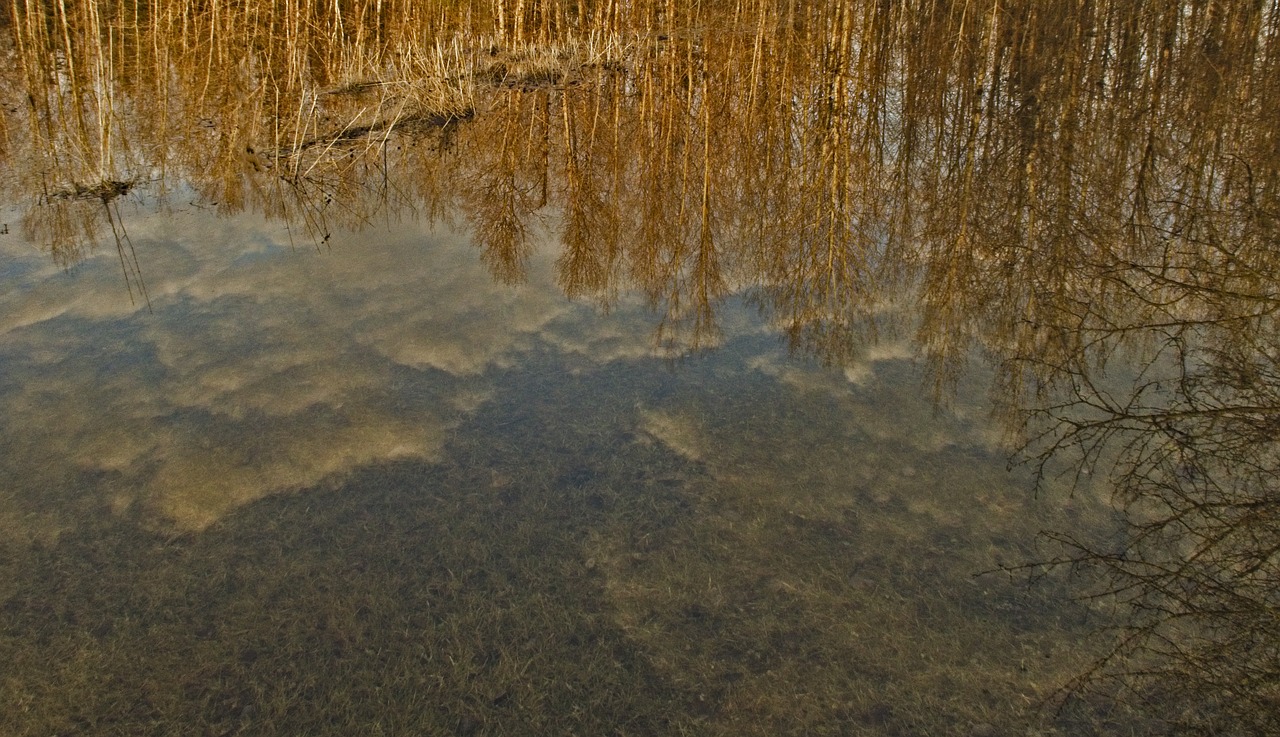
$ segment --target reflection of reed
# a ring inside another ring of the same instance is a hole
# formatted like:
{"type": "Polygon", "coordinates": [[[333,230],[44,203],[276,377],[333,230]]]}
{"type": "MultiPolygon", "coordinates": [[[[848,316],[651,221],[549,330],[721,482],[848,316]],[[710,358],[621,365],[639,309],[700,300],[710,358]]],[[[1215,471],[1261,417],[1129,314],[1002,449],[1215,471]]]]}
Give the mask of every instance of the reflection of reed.
{"type": "MultiPolygon", "coordinates": [[[[1164,2],[1048,6],[986,2],[953,7],[922,2],[886,9],[869,2],[816,7],[751,1],[722,9],[661,2],[585,5],[536,0],[450,7],[422,0],[319,4],[106,5],[86,2],[15,6],[11,29],[28,104],[4,123],[31,135],[8,137],[19,191],[71,191],[154,177],[183,181],[227,213],[250,207],[285,218],[319,241],[334,227],[358,227],[386,207],[422,206],[430,213],[461,207],[496,274],[508,281],[521,279],[532,215],[547,203],[563,212],[561,282],[568,293],[611,298],[623,283],[635,284],[662,308],[674,333],[714,335],[714,305],[730,284],[750,285],[796,344],[836,359],[856,351],[875,327],[876,306],[919,266],[925,309],[920,332],[944,383],[957,370],[982,324],[1000,325],[997,342],[1070,354],[1081,346],[1069,333],[1049,331],[1099,292],[1121,297],[1135,286],[1080,276],[1082,263],[1151,263],[1162,243],[1224,227],[1203,213],[1215,197],[1238,200],[1210,210],[1223,218],[1274,196],[1274,140],[1266,132],[1274,101],[1275,9],[1164,2]]],[[[93,241],[93,219],[33,213],[27,229],[70,262],[93,241]]],[[[1167,268],[1214,274],[1223,265],[1203,262],[1167,268]]],[[[1123,311],[1153,317],[1152,306],[1136,302],[1123,311]]],[[[1148,288],[1174,288],[1175,281],[1148,280],[1148,288]]]]}
{"type": "MultiPolygon", "coordinates": [[[[31,135],[9,137],[19,191],[72,191],[161,176],[187,184],[227,213],[250,207],[288,220],[319,242],[335,227],[358,227],[387,207],[461,208],[496,275],[510,282],[522,279],[531,217],[548,203],[562,212],[560,280],[567,293],[610,300],[624,283],[639,287],[662,310],[670,335],[713,336],[715,303],[730,285],[750,286],[796,345],[838,360],[865,344],[885,294],[918,277],[925,307],[919,331],[944,387],[978,338],[1060,364],[1083,347],[1070,321],[1102,320],[1095,295],[1149,294],[1188,286],[1181,274],[1270,273],[1269,249],[1210,257],[1203,247],[1168,251],[1180,239],[1211,240],[1234,228],[1241,243],[1264,243],[1274,189],[1275,138],[1266,134],[1275,100],[1275,10],[1159,1],[1084,6],[980,3],[952,7],[923,2],[889,9],[852,1],[821,8],[750,1],[721,10],[661,2],[587,5],[531,0],[452,9],[423,0],[342,4],[156,4],[149,9],[87,2],[15,7],[12,29],[27,105],[4,122],[31,135]],[[1103,278],[1083,266],[1147,264],[1146,275],[1103,278]]],[[[70,262],[84,253],[98,227],[92,208],[80,216],[32,212],[27,230],[70,262]]],[[[1129,300],[1118,310],[1136,322],[1158,319],[1153,300],[1129,300]]],[[[1005,376],[1014,395],[1024,379],[1005,376]]]]}
{"type": "MultiPolygon", "coordinates": [[[[959,9],[925,3],[891,9],[849,2],[818,8],[757,2],[720,10],[662,3],[580,5],[534,0],[449,8],[423,0],[335,5],[225,3],[206,6],[78,3],[16,6],[12,30],[30,103],[24,117],[32,143],[10,154],[23,162],[17,170],[57,189],[148,176],[154,171],[185,181],[228,212],[250,206],[296,220],[322,236],[333,216],[346,226],[368,220],[381,192],[439,190],[387,149],[392,136],[466,116],[477,106],[476,83],[501,86],[510,103],[529,93],[540,101],[497,105],[486,113],[508,121],[478,127],[459,143],[502,153],[492,178],[473,178],[462,203],[497,269],[516,279],[530,210],[512,167],[541,166],[543,179],[557,172],[560,198],[571,248],[564,283],[572,293],[608,292],[628,229],[657,253],[630,253],[627,272],[655,299],[706,320],[725,279],[753,282],[802,345],[810,326],[865,323],[900,246],[937,256],[926,270],[926,336],[941,366],[965,353],[967,331],[951,329],[980,306],[984,284],[1033,284],[1015,269],[994,282],[974,254],[1069,231],[1081,222],[1125,225],[1124,244],[1140,247],[1142,224],[1161,222],[1149,209],[1169,189],[1211,195],[1231,173],[1212,160],[1231,141],[1265,154],[1265,137],[1256,133],[1276,89],[1266,73],[1274,45],[1274,13],[1194,3],[1097,4],[1082,8],[970,3],[959,9]],[[615,76],[588,84],[607,95],[590,99],[554,91],[606,62],[615,76]],[[747,275],[724,273],[725,228],[757,247],[734,262],[753,266],[747,275]],[[1174,129],[1212,145],[1187,147],[1170,137],[1174,129]],[[530,118],[538,105],[561,124],[530,118]],[[564,166],[536,160],[560,150],[564,166]],[[545,141],[535,154],[524,130],[545,141]],[[718,30],[694,41],[689,28],[718,30]],[[370,172],[387,186],[365,189],[370,172]],[[588,253],[595,243],[613,255],[588,253]]],[[[1039,262],[1068,244],[1035,249],[1039,262]]],[[[1240,150],[1245,168],[1257,157],[1240,150]]]]}
{"type": "Polygon", "coordinates": [[[547,202],[546,179],[550,120],[546,116],[546,110],[518,109],[532,107],[538,103],[533,97],[514,92],[504,95],[498,105],[509,108],[495,107],[495,113],[477,122],[477,127],[501,126],[490,134],[499,141],[496,146],[475,151],[479,158],[470,175],[461,179],[460,201],[471,223],[475,241],[494,276],[504,283],[513,284],[523,281],[531,245],[529,239],[530,221],[534,212],[547,202]]]}

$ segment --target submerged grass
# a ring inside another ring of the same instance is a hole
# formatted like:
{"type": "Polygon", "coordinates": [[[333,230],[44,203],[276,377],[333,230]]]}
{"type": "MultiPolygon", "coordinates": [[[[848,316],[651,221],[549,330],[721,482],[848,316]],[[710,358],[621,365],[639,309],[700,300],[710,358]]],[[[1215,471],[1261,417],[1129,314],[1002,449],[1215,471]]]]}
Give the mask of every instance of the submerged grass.
{"type": "MultiPolygon", "coordinates": [[[[1085,608],[1061,602],[1061,580],[1033,589],[1006,577],[973,578],[999,554],[1014,556],[1048,515],[998,472],[999,459],[965,443],[963,428],[940,418],[961,447],[929,450],[906,432],[905,411],[930,416],[923,402],[883,404],[840,385],[809,392],[740,366],[740,345],[690,363],[676,376],[646,365],[591,366],[571,357],[530,356],[528,368],[505,374],[503,390],[456,431],[440,463],[383,463],[294,496],[264,498],[195,535],[157,536],[118,516],[91,514],[52,542],[7,547],[2,572],[13,584],[0,610],[0,653],[10,665],[0,682],[5,734],[536,734],[1022,734],[1032,726],[1090,735],[1100,722],[1088,714],[1057,721],[1035,709],[1089,652],[1079,640],[1085,608]],[[862,413],[862,426],[849,425],[850,410],[862,413]]],[[[882,390],[908,377],[881,373],[882,390]]]]}

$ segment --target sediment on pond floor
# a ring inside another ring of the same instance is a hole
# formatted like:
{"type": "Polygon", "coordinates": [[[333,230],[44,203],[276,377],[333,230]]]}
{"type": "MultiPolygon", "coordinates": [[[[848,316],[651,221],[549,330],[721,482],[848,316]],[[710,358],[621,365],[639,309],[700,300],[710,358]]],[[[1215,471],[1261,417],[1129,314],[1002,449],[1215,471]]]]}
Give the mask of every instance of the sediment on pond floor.
{"type": "Polygon", "coordinates": [[[1058,716],[1035,708],[1089,656],[1081,637],[1099,613],[1065,599],[1064,580],[1045,580],[1038,588],[1005,576],[975,577],[996,555],[1022,556],[1021,543],[1056,514],[1002,479],[998,459],[975,447],[908,452],[907,411],[929,415],[928,403],[893,403],[893,416],[850,432],[845,411],[883,412],[859,398],[804,397],[762,373],[718,389],[703,382],[727,369],[721,354],[687,364],[677,390],[638,409],[631,396],[663,396],[664,372],[640,365],[587,369],[574,357],[518,372],[452,435],[439,462],[391,461],[244,507],[199,533],[169,534],[140,518],[88,515],[54,540],[7,552],[1,648],[12,665],[3,684],[6,700],[24,705],[0,721],[13,734],[131,728],[333,734],[380,724],[388,730],[484,734],[562,734],[566,731],[654,734],[975,733],[1022,734],[1030,725],[1059,726],[1073,734],[1104,733],[1102,716],[1074,703],[1058,716]]]}

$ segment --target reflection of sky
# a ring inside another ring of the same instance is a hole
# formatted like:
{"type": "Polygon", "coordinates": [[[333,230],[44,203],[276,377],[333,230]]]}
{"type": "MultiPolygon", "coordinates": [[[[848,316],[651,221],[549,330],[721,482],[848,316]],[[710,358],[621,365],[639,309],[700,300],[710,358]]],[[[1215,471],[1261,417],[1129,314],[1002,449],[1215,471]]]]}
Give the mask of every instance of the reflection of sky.
{"type": "MultiPolygon", "coordinates": [[[[53,488],[85,505],[181,529],[201,529],[236,507],[275,492],[306,488],[360,466],[398,458],[439,459],[450,427],[494,392],[502,372],[520,367],[536,347],[578,355],[595,362],[653,358],[655,317],[638,298],[623,294],[606,316],[588,304],[569,302],[555,287],[554,248],[535,252],[526,285],[505,286],[490,279],[476,251],[458,234],[406,225],[337,237],[330,248],[292,247],[287,233],[254,217],[216,219],[198,211],[130,222],[152,307],[131,304],[114,249],[105,247],[67,272],[57,267],[44,254],[12,236],[0,239],[6,265],[0,295],[0,449],[0,469],[15,479],[0,499],[0,524],[20,526],[23,535],[49,535],[68,524],[44,499],[53,488]]],[[[839,371],[788,360],[775,339],[751,340],[749,354],[733,356],[719,380],[732,384],[748,371],[801,395],[829,396],[843,416],[879,437],[934,451],[952,441],[957,426],[942,427],[929,416],[883,418],[883,402],[860,399],[880,367],[904,362],[912,348],[899,342],[868,351],[863,363],[839,371]]],[[[707,446],[704,410],[650,407],[645,399],[636,420],[646,433],[691,459],[734,454],[707,446]]],[[[733,299],[720,312],[725,337],[759,335],[765,324],[733,299]]]]}
{"type": "Polygon", "coordinates": [[[354,235],[324,251],[288,248],[287,234],[262,228],[253,218],[218,219],[188,213],[131,224],[153,310],[131,305],[113,249],[105,248],[67,272],[55,267],[44,254],[12,237],[3,240],[6,285],[0,295],[0,353],[5,375],[0,393],[8,470],[17,479],[14,503],[39,509],[38,488],[68,482],[68,473],[116,477],[107,503],[118,512],[133,509],[188,529],[202,528],[230,509],[274,491],[305,487],[359,465],[400,457],[435,458],[449,426],[486,396],[483,373],[507,364],[544,325],[576,308],[550,290],[495,285],[465,241],[451,234],[402,229],[354,235]]]}

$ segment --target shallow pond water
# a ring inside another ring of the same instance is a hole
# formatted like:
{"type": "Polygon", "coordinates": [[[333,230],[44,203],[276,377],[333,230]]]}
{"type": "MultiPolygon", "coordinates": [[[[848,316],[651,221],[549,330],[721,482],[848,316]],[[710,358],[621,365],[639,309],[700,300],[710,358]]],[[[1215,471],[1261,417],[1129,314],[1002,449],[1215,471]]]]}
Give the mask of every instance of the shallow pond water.
{"type": "Polygon", "coordinates": [[[1163,2],[1035,3],[734,3],[376,0],[312,4],[68,2],[0,10],[0,664],[0,732],[7,734],[907,735],[1275,734],[1280,516],[1280,376],[1275,303],[1280,13],[1274,3],[1163,2]]]}
{"type": "Polygon", "coordinates": [[[977,378],[945,409],[933,405],[909,340],[885,341],[856,365],[832,367],[788,351],[782,334],[738,296],[727,299],[718,346],[674,357],[654,340],[657,317],[641,298],[623,294],[609,311],[565,298],[553,280],[554,243],[538,250],[524,285],[495,283],[464,234],[415,222],[339,235],[321,250],[291,248],[283,230],[250,216],[219,218],[194,208],[165,216],[138,217],[131,229],[151,304],[131,304],[114,254],[102,253],[64,270],[9,238],[3,326],[4,628],[10,725],[75,731],[116,724],[207,724],[211,730],[336,732],[377,722],[387,732],[606,730],[633,723],[632,731],[798,732],[1015,722],[1075,667],[1088,609],[1063,599],[1060,584],[1034,590],[1007,575],[974,576],[1028,556],[1039,527],[1064,522],[1060,499],[1036,501],[1025,474],[1010,473],[977,378]]]}

